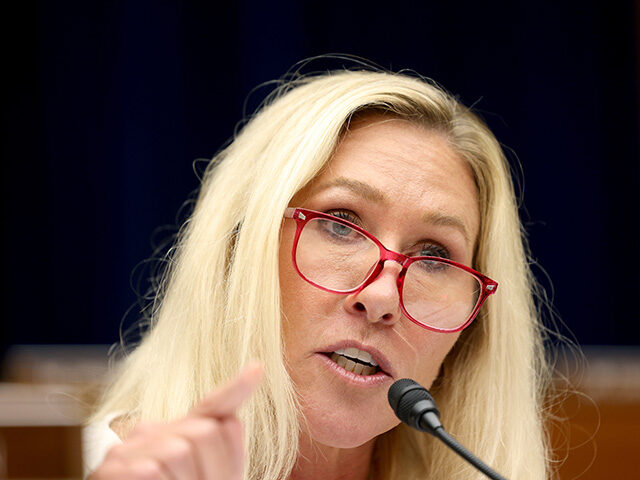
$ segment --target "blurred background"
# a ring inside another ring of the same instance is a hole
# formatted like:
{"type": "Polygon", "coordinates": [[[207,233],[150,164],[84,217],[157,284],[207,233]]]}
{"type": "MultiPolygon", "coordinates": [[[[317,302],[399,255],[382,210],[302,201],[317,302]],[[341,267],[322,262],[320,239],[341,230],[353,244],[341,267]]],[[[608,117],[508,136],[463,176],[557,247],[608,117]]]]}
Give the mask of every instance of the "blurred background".
{"type": "MultiPolygon", "coordinates": [[[[557,315],[548,314],[546,321],[583,347],[587,360],[578,368],[571,355],[561,368],[583,394],[573,396],[563,414],[573,420],[572,432],[559,434],[570,456],[563,467],[563,478],[597,478],[609,452],[637,451],[640,446],[640,201],[640,0],[474,2],[276,1],[266,2],[121,1],[117,2],[19,2],[3,7],[2,169],[3,273],[0,366],[4,381],[14,384],[82,384],[100,379],[106,368],[106,351],[139,317],[136,291],[145,291],[149,269],[145,260],[175,232],[189,210],[184,204],[198,186],[197,174],[205,165],[195,159],[210,158],[233,134],[236,124],[256,107],[271,87],[253,88],[280,77],[301,60],[328,52],[357,55],[391,70],[411,69],[437,81],[483,117],[507,151],[522,197],[521,216],[529,238],[535,275],[545,288],[557,315]]],[[[355,66],[353,61],[334,59],[312,61],[303,72],[355,66]]]]}

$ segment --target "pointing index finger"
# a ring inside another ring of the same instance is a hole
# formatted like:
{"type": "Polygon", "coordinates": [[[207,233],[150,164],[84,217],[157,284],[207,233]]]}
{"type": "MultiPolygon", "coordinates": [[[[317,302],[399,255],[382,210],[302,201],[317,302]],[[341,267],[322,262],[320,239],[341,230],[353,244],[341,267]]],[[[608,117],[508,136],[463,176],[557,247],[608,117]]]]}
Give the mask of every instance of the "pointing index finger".
{"type": "Polygon", "coordinates": [[[262,380],[264,373],[261,364],[256,362],[249,365],[242,370],[237,376],[213,391],[199,402],[190,410],[189,415],[219,418],[226,417],[234,414],[241,405],[256,389],[262,380]]]}

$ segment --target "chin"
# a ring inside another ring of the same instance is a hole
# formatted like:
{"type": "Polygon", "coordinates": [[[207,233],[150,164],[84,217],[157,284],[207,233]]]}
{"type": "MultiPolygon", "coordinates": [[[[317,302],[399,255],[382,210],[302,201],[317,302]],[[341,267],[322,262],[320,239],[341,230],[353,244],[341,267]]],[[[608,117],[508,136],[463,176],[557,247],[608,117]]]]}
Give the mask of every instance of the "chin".
{"type": "MultiPolygon", "coordinates": [[[[349,415],[350,411],[336,412],[324,412],[320,409],[314,409],[305,412],[306,424],[305,430],[313,442],[335,448],[347,449],[359,447],[373,440],[380,435],[393,428],[400,422],[394,416],[386,418],[387,411],[380,415],[373,412],[359,412],[355,414],[349,415]]],[[[393,415],[390,408],[389,412],[393,415]]]]}

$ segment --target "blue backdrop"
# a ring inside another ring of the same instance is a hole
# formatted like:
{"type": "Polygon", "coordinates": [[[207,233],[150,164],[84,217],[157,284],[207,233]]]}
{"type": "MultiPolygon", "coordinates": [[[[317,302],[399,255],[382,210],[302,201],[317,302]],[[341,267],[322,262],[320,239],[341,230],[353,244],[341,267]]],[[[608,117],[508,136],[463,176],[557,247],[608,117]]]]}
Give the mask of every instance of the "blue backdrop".
{"type": "MultiPolygon", "coordinates": [[[[390,69],[410,68],[439,82],[482,115],[505,146],[516,171],[524,177],[522,217],[527,228],[538,277],[551,294],[560,317],[582,344],[640,344],[640,227],[637,196],[640,191],[638,49],[637,15],[632,0],[564,2],[514,0],[490,7],[476,1],[442,2],[357,2],[276,0],[272,2],[180,2],[158,1],[96,2],[20,2],[4,9],[3,56],[5,86],[2,100],[3,232],[2,350],[12,343],[113,343],[126,310],[137,299],[129,284],[133,268],[152,253],[151,240],[165,238],[175,226],[178,210],[199,183],[191,165],[196,158],[210,158],[231,135],[242,114],[242,104],[251,88],[281,75],[299,60],[322,53],[341,52],[362,56],[390,69]]],[[[247,101],[251,110],[267,90],[260,90],[247,101]]],[[[349,62],[333,61],[311,66],[339,67],[349,62]]],[[[123,323],[128,326],[137,316],[135,308],[123,323]]]]}

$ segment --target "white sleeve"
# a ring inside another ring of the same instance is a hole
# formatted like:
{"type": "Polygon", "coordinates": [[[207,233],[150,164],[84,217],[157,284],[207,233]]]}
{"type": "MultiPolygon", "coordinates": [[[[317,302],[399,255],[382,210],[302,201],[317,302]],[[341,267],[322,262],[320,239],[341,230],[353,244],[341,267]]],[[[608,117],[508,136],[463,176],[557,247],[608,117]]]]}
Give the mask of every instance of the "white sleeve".
{"type": "Polygon", "coordinates": [[[100,465],[109,449],[113,446],[123,442],[118,436],[109,426],[113,420],[125,412],[116,412],[107,416],[99,422],[90,424],[83,428],[82,434],[83,466],[84,471],[83,478],[85,478],[100,465]]]}

